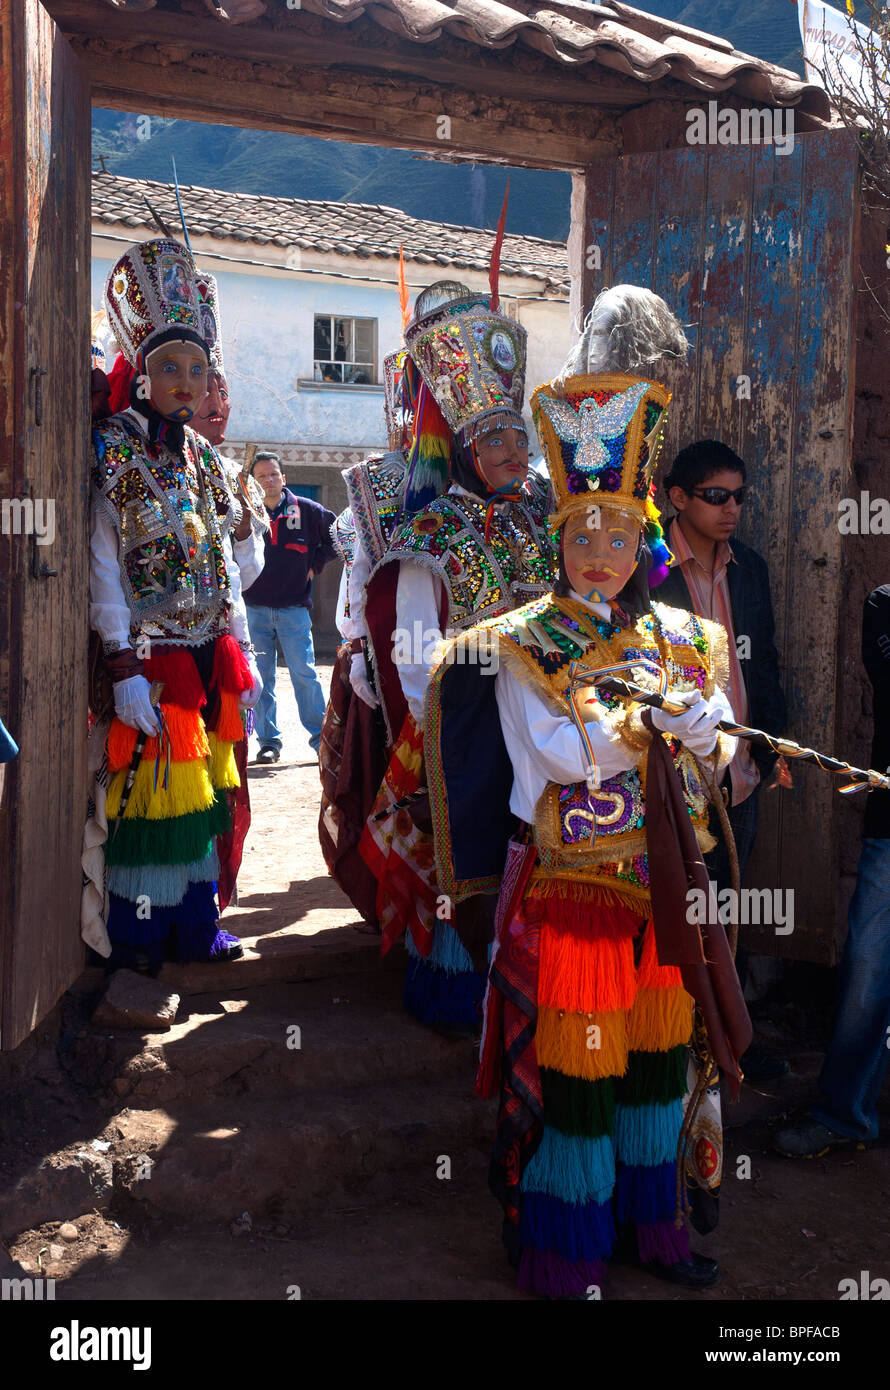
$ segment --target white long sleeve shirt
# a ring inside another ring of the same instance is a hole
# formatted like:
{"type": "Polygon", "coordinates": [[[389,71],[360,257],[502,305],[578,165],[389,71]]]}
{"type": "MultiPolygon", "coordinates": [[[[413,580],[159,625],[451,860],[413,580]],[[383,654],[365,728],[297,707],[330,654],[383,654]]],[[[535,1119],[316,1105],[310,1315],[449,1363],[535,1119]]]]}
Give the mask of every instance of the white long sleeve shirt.
{"type": "MultiPolygon", "coordinates": [[[[514,676],[503,663],[497,673],[495,691],[505,743],[513,766],[514,780],[510,800],[511,811],[522,820],[532,823],[540,796],[550,782],[566,785],[585,780],[588,768],[588,755],[575,724],[569,716],[556,713],[540,693],[514,676]]],[[[586,728],[595,756],[595,780],[597,785],[639,764],[646,750],[632,748],[615,730],[611,716],[607,714],[601,720],[588,722],[586,728]]],[[[720,771],[726,766],[734,751],[736,740],[724,736],[721,750],[720,771]]],[[[602,618],[609,620],[611,613],[606,604],[590,604],[574,592],[573,597],[602,618]]],[[[716,688],[713,697],[724,712],[722,717],[732,721],[733,713],[724,693],[716,688]]]]}

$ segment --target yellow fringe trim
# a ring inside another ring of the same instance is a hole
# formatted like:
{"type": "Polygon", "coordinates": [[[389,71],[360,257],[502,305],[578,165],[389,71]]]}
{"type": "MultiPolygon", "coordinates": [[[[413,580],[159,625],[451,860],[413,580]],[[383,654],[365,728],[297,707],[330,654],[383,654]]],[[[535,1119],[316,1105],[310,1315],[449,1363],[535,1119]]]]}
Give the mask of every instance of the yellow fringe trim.
{"type": "MultiPolygon", "coordinates": [[[[171,762],[167,790],[162,785],[163,765],[160,770],[157,791],[153,789],[154,761],[142,761],[139,766],[123,819],[142,818],[150,820],[168,819],[208,809],[213,805],[214,793],[206,761],[202,759],[189,762],[171,762]]],[[[109,822],[117,816],[122,792],[127,773],[122,769],[114,777],[109,786],[106,802],[106,814],[109,822]]]]}
{"type": "Polygon", "coordinates": [[[625,906],[643,915],[650,910],[650,897],[648,888],[622,887],[613,887],[614,875],[607,884],[602,881],[591,881],[589,876],[584,880],[568,876],[561,878],[536,868],[531,874],[529,892],[540,898],[556,897],[605,906],[625,906]]]}
{"type": "Polygon", "coordinates": [[[580,941],[570,933],[553,931],[543,923],[540,936],[538,1000],[540,1006],[581,1013],[630,1009],[636,994],[636,973],[634,964],[632,939],[614,940],[606,937],[592,941],[580,941]]]}
{"type": "Polygon", "coordinates": [[[663,989],[643,989],[638,995],[627,1019],[627,1042],[629,1050],[649,1052],[664,1051],[689,1041],[692,1032],[693,1010],[693,998],[681,987],[663,989]]]}
{"type": "Polygon", "coordinates": [[[208,736],[209,740],[209,769],[211,782],[215,789],[230,789],[240,787],[240,779],[234,757],[233,744],[219,739],[217,735],[211,731],[208,736]]]}
{"type": "Polygon", "coordinates": [[[593,1081],[613,1076],[623,1076],[627,1069],[628,1055],[626,1017],[623,1011],[600,1012],[588,1014],[565,1012],[545,1007],[539,1008],[535,1040],[535,1048],[538,1065],[556,1070],[566,1075],[593,1081]]]}

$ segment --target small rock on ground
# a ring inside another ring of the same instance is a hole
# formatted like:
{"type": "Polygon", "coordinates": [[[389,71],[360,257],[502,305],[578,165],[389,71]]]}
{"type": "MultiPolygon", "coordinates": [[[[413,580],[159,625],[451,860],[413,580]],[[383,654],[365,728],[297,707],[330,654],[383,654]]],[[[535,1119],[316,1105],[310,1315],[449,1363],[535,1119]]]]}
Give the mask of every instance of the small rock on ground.
{"type": "Polygon", "coordinates": [[[155,980],[129,970],[118,970],[112,976],[105,994],[93,1016],[94,1025],[124,1029],[136,1029],[152,1031],[169,1029],[178,1012],[180,997],[155,980]]]}

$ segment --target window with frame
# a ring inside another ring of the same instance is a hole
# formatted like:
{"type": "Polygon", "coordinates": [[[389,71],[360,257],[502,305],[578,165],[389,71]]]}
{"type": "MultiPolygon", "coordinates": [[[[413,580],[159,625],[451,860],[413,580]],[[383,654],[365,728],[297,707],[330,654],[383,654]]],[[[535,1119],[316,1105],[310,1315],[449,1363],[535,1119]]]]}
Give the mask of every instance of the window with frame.
{"type": "Polygon", "coordinates": [[[376,355],[377,319],[354,318],[316,314],[314,320],[314,380],[343,385],[365,385],[376,384],[376,355]]]}

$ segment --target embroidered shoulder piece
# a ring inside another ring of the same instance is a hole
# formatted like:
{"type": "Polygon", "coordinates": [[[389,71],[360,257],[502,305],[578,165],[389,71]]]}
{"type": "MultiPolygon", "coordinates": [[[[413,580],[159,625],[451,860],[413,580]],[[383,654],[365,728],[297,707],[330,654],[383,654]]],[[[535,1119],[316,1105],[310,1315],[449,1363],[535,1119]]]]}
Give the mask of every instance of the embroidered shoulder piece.
{"type": "Polygon", "coordinates": [[[344,470],[343,475],[356,531],[373,567],[381,560],[403,515],[402,511],[406,476],[405,459],[399,451],[393,451],[367,460],[344,470]]]}
{"type": "Polygon", "coordinates": [[[502,503],[492,514],[487,540],[485,535],[487,506],[478,498],[451,492],[439,498],[396,530],[386,560],[412,559],[438,573],[449,595],[448,628],[463,629],[500,615],[545,593],[553,579],[552,554],[543,548],[543,538],[524,502],[502,503]]]}

